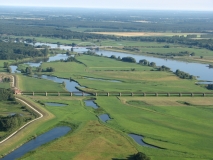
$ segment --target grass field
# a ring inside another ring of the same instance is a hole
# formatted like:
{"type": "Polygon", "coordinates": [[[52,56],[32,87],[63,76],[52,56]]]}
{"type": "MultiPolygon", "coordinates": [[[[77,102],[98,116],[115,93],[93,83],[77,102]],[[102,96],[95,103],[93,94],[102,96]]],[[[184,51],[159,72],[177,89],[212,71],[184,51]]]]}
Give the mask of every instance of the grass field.
{"type": "MultiPolygon", "coordinates": [[[[45,156],[45,159],[86,159],[90,160],[97,159],[101,159],[124,158],[137,152],[136,148],[119,132],[112,129],[99,122],[97,117],[92,108],[88,107],[85,107],[81,97],[52,97],[54,98],[46,97],[31,97],[42,102],[54,102],[65,103],[69,106],[62,107],[58,107],[44,106],[47,110],[55,115],[55,118],[48,122],[42,125],[44,126],[53,126],[58,122],[63,121],[78,126],[74,131],[63,137],[43,146],[39,148],[34,152],[23,157],[23,159],[39,159],[45,156]]],[[[38,128],[40,129],[43,127],[41,126],[38,128]]]]}
{"type": "Polygon", "coordinates": [[[213,102],[211,98],[198,99],[196,98],[153,98],[127,97],[119,98],[112,97],[114,98],[97,98],[96,103],[100,106],[108,113],[112,119],[108,121],[107,125],[127,133],[133,133],[145,136],[145,142],[164,148],[167,150],[151,149],[138,146],[138,150],[144,152],[152,157],[152,159],[200,159],[208,159],[212,157],[212,149],[211,145],[213,144],[212,137],[212,133],[213,129],[211,124],[212,122],[212,116],[213,102]],[[185,105],[178,103],[178,101],[189,102],[193,102],[193,105],[185,105]],[[128,104],[129,101],[139,102],[132,105],[128,104]]]}
{"type": "Polygon", "coordinates": [[[7,88],[5,89],[10,88],[10,83],[4,83],[0,82],[0,88],[7,88]]]}
{"type": "Polygon", "coordinates": [[[32,130],[31,134],[40,134],[56,125],[62,121],[76,126],[73,130],[65,136],[40,147],[33,152],[27,154],[21,159],[41,159],[43,156],[46,159],[86,159],[90,160],[99,159],[125,159],[131,155],[140,151],[151,157],[152,160],[176,160],[183,159],[192,160],[209,159],[213,156],[212,147],[213,142],[212,138],[212,116],[213,102],[212,98],[205,97],[201,99],[185,97],[160,97],[156,98],[148,97],[123,97],[119,98],[113,97],[98,97],[96,103],[102,108],[97,110],[84,106],[82,97],[29,97],[33,100],[43,102],[52,102],[65,103],[69,105],[62,107],[58,107],[44,106],[43,108],[56,117],[41,124],[32,130]],[[156,149],[140,146],[126,134],[133,133],[145,136],[144,142],[161,147],[166,149],[156,149]],[[109,114],[111,118],[106,124],[98,120],[99,110],[109,114]],[[187,106],[179,102],[187,102],[187,106]]]}
{"type": "Polygon", "coordinates": [[[97,56],[90,56],[85,55],[77,57],[77,60],[82,62],[83,64],[72,62],[61,62],[43,63],[42,68],[51,67],[55,68],[53,75],[66,78],[71,78],[77,81],[83,86],[87,86],[85,90],[89,89],[103,91],[130,91],[128,92],[143,91],[145,92],[150,91],[154,91],[158,92],[159,91],[168,92],[172,91],[179,92],[186,92],[190,91],[195,92],[204,92],[209,91],[202,87],[195,85],[195,80],[184,80],[177,77],[172,73],[168,72],[150,71],[153,67],[142,66],[137,64],[118,61],[109,58],[97,56]],[[119,80],[123,82],[119,83],[106,81],[90,80],[84,77],[89,77],[106,79],[111,80],[119,80]],[[131,71],[134,67],[135,71],[131,71]]]}
{"type": "Polygon", "coordinates": [[[18,85],[20,90],[25,91],[36,91],[34,92],[39,91],[43,92],[48,91],[65,91],[64,86],[63,88],[62,84],[51,82],[53,81],[41,79],[35,78],[30,77],[21,75],[17,75],[18,77],[18,85]]]}

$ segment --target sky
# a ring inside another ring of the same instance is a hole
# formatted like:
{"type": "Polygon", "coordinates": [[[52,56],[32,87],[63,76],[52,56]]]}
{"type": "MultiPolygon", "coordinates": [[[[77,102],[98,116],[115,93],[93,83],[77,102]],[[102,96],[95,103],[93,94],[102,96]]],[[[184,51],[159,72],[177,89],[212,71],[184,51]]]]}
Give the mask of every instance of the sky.
{"type": "Polygon", "coordinates": [[[112,8],[130,9],[134,9],[155,10],[194,10],[209,11],[213,11],[213,0],[0,0],[0,6],[30,6],[51,7],[66,7],[87,8],[112,8]]]}

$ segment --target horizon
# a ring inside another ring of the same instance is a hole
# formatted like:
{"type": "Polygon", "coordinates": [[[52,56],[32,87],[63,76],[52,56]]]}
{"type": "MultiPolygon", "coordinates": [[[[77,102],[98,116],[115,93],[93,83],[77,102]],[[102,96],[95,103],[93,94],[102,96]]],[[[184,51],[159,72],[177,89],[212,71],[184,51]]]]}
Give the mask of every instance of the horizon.
{"type": "Polygon", "coordinates": [[[55,9],[53,8],[60,9],[95,9],[100,10],[98,9],[113,10],[123,10],[140,11],[178,11],[195,12],[213,12],[213,10],[190,10],[184,9],[186,10],[174,9],[146,9],[140,8],[142,9],[138,8],[106,8],[90,7],[74,7],[66,6],[68,7],[64,6],[29,6],[31,5],[27,6],[23,6],[19,5],[21,6],[13,5],[0,5],[0,8],[8,8],[12,7],[17,8],[29,8],[27,7],[34,8],[38,8],[42,9],[43,8],[47,8],[51,9],[51,8],[55,9]]]}
{"type": "Polygon", "coordinates": [[[151,2],[146,0],[134,0],[130,1],[126,0],[119,0],[115,1],[111,0],[106,1],[90,0],[89,2],[84,0],[75,1],[71,2],[70,1],[62,0],[60,2],[56,1],[53,2],[49,0],[36,0],[38,1],[32,0],[33,1],[19,0],[18,2],[14,0],[6,0],[8,1],[1,2],[0,7],[31,7],[52,8],[67,8],[98,9],[109,9],[140,10],[166,10],[171,11],[175,10],[180,11],[213,11],[213,1],[211,0],[186,0],[188,1],[180,0],[176,1],[164,0],[159,1],[157,0],[152,0],[151,2]]]}

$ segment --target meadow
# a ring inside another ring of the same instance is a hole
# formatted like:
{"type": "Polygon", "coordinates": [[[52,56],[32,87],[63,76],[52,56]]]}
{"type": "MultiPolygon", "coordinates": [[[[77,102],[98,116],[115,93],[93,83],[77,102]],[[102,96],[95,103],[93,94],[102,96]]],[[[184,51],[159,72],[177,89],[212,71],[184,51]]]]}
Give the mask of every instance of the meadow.
{"type": "Polygon", "coordinates": [[[123,134],[119,132],[108,127],[99,121],[96,114],[92,108],[84,106],[83,97],[30,97],[36,100],[38,100],[43,103],[48,102],[56,102],[68,104],[67,106],[63,107],[57,107],[49,106],[45,105],[44,108],[56,116],[50,121],[45,123],[40,126],[36,130],[42,129],[45,126],[53,127],[62,121],[65,123],[70,124],[72,131],[63,137],[42,146],[33,152],[27,154],[21,159],[39,159],[45,156],[45,159],[86,159],[90,160],[95,159],[100,159],[125,158],[137,152],[136,148],[132,144],[123,134]]]}
{"type": "Polygon", "coordinates": [[[63,91],[61,92],[66,91],[62,84],[56,83],[49,80],[47,80],[36,78],[31,77],[22,75],[18,74],[20,75],[17,75],[18,79],[18,84],[19,88],[23,91],[27,91],[31,92],[33,91],[38,92],[38,91],[42,92],[49,91],[60,91],[58,92],[63,91]]]}
{"type": "Polygon", "coordinates": [[[196,92],[207,92],[208,90],[201,86],[195,85],[196,80],[181,79],[171,72],[167,72],[157,71],[156,72],[154,68],[133,63],[123,62],[119,61],[109,58],[98,56],[81,55],[83,56],[77,56],[76,59],[83,63],[69,62],[59,62],[43,63],[41,68],[51,67],[55,68],[55,72],[51,73],[52,75],[64,78],[71,78],[80,83],[81,86],[87,86],[82,90],[105,91],[117,91],[115,92],[124,91],[133,92],[140,91],[144,92],[153,91],[160,92],[158,91],[167,92],[189,92],[187,91],[196,92]],[[122,82],[115,83],[117,82],[104,81],[87,79],[87,77],[104,79],[107,80],[119,80],[122,82]]]}
{"type": "Polygon", "coordinates": [[[96,110],[90,107],[85,106],[83,97],[55,97],[35,96],[29,98],[34,101],[44,104],[46,102],[54,102],[68,104],[64,107],[43,106],[41,107],[54,115],[51,120],[39,124],[36,128],[32,129],[31,134],[38,135],[61,123],[71,127],[73,130],[63,137],[55,140],[38,148],[34,151],[27,154],[20,159],[40,159],[45,156],[45,159],[74,159],[126,159],[139,151],[144,153],[149,156],[153,160],[185,159],[189,160],[196,159],[210,159],[212,156],[212,124],[211,116],[212,117],[213,102],[212,98],[205,97],[200,99],[188,97],[160,97],[156,98],[148,97],[97,97],[96,102],[100,108],[96,110]],[[144,136],[144,142],[157,146],[163,149],[144,147],[138,145],[133,139],[128,136],[128,132],[144,136]],[[111,119],[105,123],[99,120],[97,116],[103,113],[108,113],[111,119]],[[183,103],[187,101],[187,105],[183,103]]]}

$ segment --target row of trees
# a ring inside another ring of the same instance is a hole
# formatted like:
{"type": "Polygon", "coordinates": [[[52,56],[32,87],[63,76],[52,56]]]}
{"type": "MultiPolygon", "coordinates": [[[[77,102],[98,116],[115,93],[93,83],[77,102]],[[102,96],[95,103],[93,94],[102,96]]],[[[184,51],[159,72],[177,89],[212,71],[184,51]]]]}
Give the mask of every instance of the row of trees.
{"type": "Polygon", "coordinates": [[[175,73],[179,78],[186,79],[194,79],[195,77],[194,76],[182,71],[178,70],[177,69],[175,73]]]}
{"type": "MultiPolygon", "coordinates": [[[[46,57],[48,54],[48,50],[47,48],[39,50],[34,48],[32,45],[21,43],[16,43],[4,42],[0,42],[0,59],[4,60],[8,60],[11,59],[16,60],[25,58],[34,57],[46,57]]],[[[6,61],[4,64],[4,67],[8,66],[8,64],[6,61]]]]}

